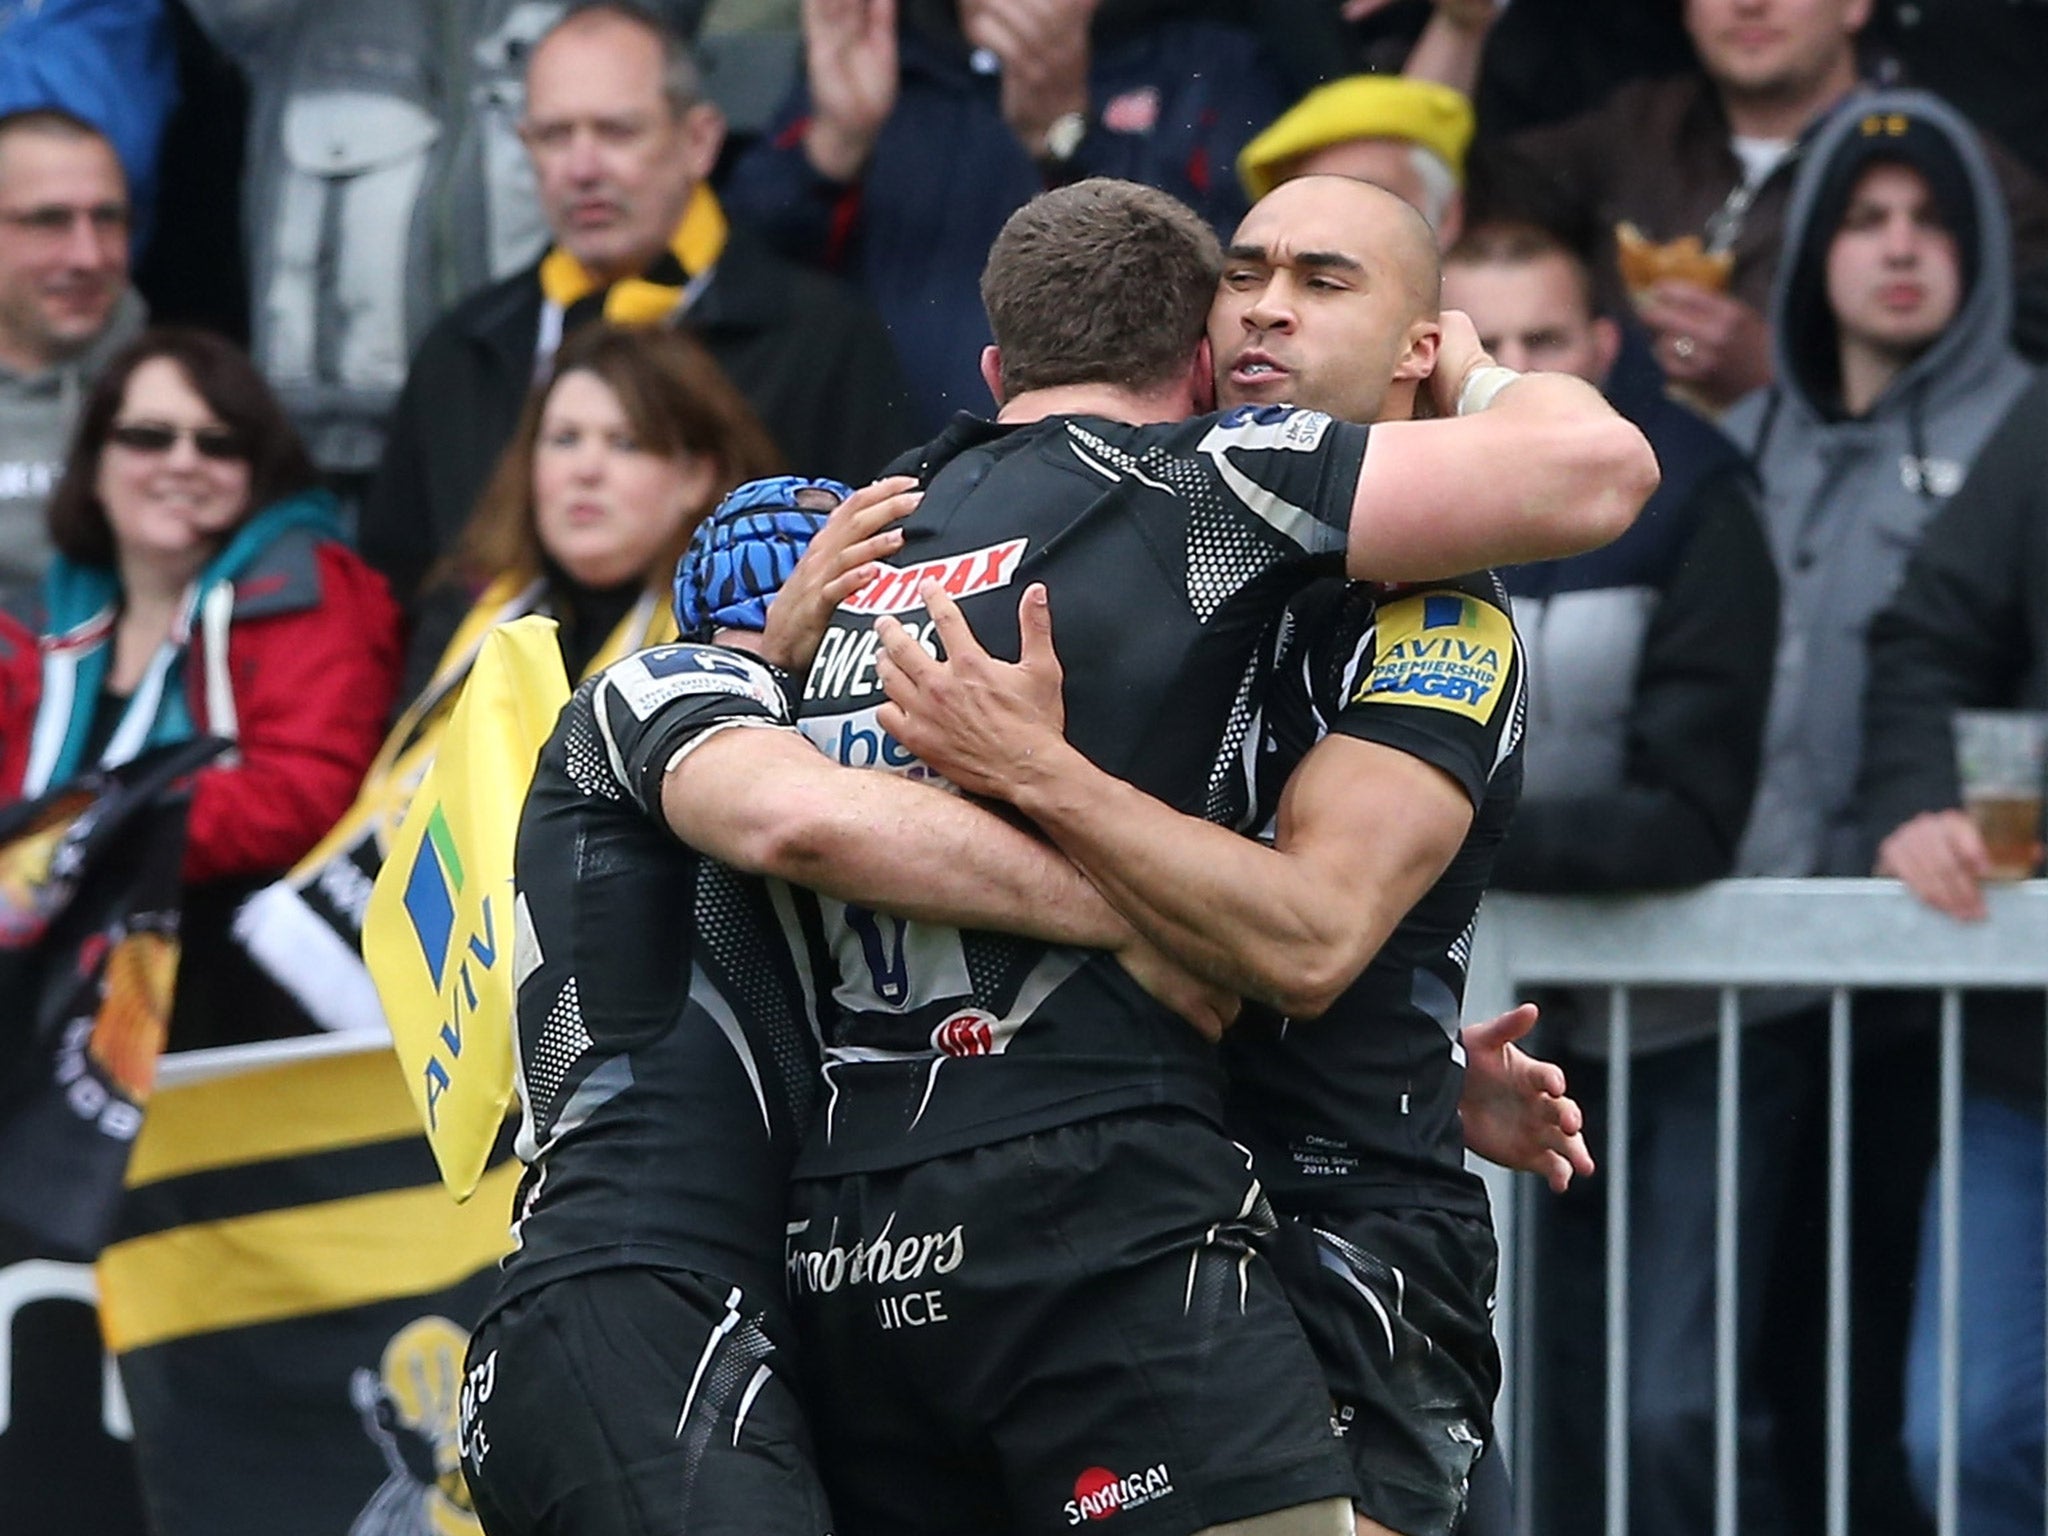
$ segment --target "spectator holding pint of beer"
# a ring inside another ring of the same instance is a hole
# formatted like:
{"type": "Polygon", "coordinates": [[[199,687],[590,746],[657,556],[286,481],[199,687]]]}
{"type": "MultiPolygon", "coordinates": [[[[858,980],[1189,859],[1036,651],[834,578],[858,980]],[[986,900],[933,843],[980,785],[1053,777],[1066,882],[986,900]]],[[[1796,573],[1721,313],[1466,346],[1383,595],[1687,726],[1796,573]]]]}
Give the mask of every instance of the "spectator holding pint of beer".
{"type": "MultiPolygon", "coordinates": [[[[1925,903],[1962,921],[1986,918],[1985,883],[2040,873],[2044,732],[2048,732],[2048,422],[2048,378],[2041,378],[2016,400],[1910,561],[1897,593],[1871,624],[1859,803],[1880,874],[1897,877],[1925,903]]],[[[1963,1385],[1957,1441],[1960,1529],[1969,1534],[2030,1528],[2044,1519],[2040,1424],[2043,1407],[2042,1299],[2043,1045],[2039,994],[1989,991],[1966,993],[1964,1018],[1959,1368],[1963,1385]]],[[[1907,1346],[1904,1437],[1913,1489],[1930,1512],[1937,1500],[1939,1431],[1938,1206],[1931,1178],[1920,1217],[1920,1256],[1907,1346]]]]}

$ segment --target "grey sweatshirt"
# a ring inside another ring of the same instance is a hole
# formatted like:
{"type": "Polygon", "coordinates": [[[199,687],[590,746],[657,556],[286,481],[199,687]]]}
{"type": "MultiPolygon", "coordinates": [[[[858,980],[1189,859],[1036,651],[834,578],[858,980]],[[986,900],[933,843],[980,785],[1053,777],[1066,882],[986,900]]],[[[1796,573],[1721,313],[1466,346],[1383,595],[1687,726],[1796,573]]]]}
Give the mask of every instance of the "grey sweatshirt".
{"type": "Polygon", "coordinates": [[[1778,382],[1736,403],[1721,424],[1758,463],[1766,528],[1782,584],[1782,617],[1759,790],[1738,857],[1737,873],[1756,875],[1865,874],[1850,805],[1860,753],[1866,634],[1872,616],[1889,600],[1927,521],[1957,488],[1978,450],[2032,375],[2009,345],[2013,299],[2009,228],[2002,198],[1973,128],[1937,98],[1909,90],[1856,95],[1821,126],[1805,152],[1792,196],[1771,312],[1778,382]],[[1845,417],[1836,398],[1837,340],[1822,275],[1848,180],[1871,151],[1869,118],[1900,113],[1945,138],[1966,176],[1975,214],[1975,238],[1963,241],[1966,295],[1955,319],[1860,418],[1845,417]]]}
{"type": "Polygon", "coordinates": [[[0,588],[15,587],[38,579],[52,552],[44,522],[44,508],[60,476],[83,398],[106,361],[141,330],[147,316],[141,298],[130,288],[119,300],[106,330],[86,350],[58,364],[27,375],[0,364],[0,588]]]}

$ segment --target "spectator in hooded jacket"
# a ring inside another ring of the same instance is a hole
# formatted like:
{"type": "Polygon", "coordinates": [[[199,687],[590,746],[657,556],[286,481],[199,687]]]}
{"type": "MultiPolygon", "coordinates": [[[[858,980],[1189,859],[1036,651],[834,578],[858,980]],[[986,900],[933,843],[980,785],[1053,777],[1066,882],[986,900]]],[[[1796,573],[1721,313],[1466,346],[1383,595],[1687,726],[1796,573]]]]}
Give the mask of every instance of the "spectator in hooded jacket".
{"type": "Polygon", "coordinates": [[[1786,598],[1762,777],[1739,868],[1745,874],[1799,875],[1867,873],[1851,801],[1861,742],[1864,636],[1871,618],[1888,601],[1928,519],[1954,494],[1990,432],[2032,376],[2007,340],[2013,293],[2004,205],[1974,132],[1952,108],[1923,92],[1859,95],[1828,121],[1807,153],[1788,211],[1786,249],[1771,307],[1778,382],[1744,400],[1726,417],[1725,428],[1752,456],[1762,480],[1764,513],[1786,598]]]}
{"type": "Polygon", "coordinates": [[[303,856],[349,804],[378,744],[399,678],[398,614],[382,580],[341,542],[339,521],[282,409],[244,354],[213,334],[169,328],[146,332],[109,362],[88,397],[68,462],[48,509],[54,558],[32,611],[0,632],[8,717],[0,721],[0,798],[32,798],[94,766],[122,764],[147,748],[203,734],[233,739],[235,751],[195,775],[184,860],[185,918],[171,1041],[178,1048],[254,1037],[270,1026],[262,980],[238,958],[228,938],[228,916],[240,896],[303,856]]]}
{"type": "MultiPolygon", "coordinates": [[[[1977,458],[1963,486],[1927,531],[1894,598],[1871,626],[1865,740],[1859,795],[1880,874],[1899,878],[1919,899],[1961,921],[1983,921],[1987,850],[1961,805],[1952,724],[1957,709],[2048,709],[2048,376],[2019,397],[1977,458]]],[[[2043,1525],[2043,1037],[2038,993],[1966,993],[1963,1074],[1958,1475],[1960,1530],[1966,1536],[2030,1532],[2043,1525]]],[[[1911,1481],[1922,1507],[1932,1515],[1937,1497],[1939,1428],[1939,1296],[1936,1192],[1931,1178],[1921,1219],[1919,1260],[1907,1349],[1904,1438],[1911,1481]]]]}

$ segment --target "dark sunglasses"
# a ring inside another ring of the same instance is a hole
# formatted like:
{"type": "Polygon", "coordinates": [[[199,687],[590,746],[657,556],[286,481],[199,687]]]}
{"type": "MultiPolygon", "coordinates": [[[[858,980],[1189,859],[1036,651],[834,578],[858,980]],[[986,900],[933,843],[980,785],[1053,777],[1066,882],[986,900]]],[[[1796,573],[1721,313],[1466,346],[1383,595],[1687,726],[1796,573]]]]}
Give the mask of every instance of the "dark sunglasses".
{"type": "Polygon", "coordinates": [[[143,453],[167,453],[182,436],[189,436],[196,451],[206,458],[218,461],[246,460],[249,455],[243,440],[232,431],[220,428],[186,428],[157,423],[116,423],[107,430],[109,440],[133,451],[143,453]]]}

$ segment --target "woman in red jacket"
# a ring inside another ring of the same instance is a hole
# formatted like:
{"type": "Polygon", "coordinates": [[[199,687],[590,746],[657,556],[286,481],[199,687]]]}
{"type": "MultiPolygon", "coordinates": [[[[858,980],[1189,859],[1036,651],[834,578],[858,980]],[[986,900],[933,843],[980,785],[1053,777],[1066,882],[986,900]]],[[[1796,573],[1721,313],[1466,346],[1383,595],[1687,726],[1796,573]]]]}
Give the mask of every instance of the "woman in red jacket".
{"type": "Polygon", "coordinates": [[[58,555],[22,628],[0,639],[0,802],[37,795],[96,765],[118,765],[150,747],[203,734],[231,739],[234,747],[194,779],[185,862],[186,918],[172,1044],[181,1047],[258,1037],[280,1028],[276,997],[229,943],[226,924],[237,899],[301,858],[348,806],[378,745],[396,692],[400,661],[399,615],[381,579],[345,547],[334,507],[280,406],[245,355],[229,342],[199,330],[150,330],[113,359],[95,384],[47,516],[58,555]]]}

